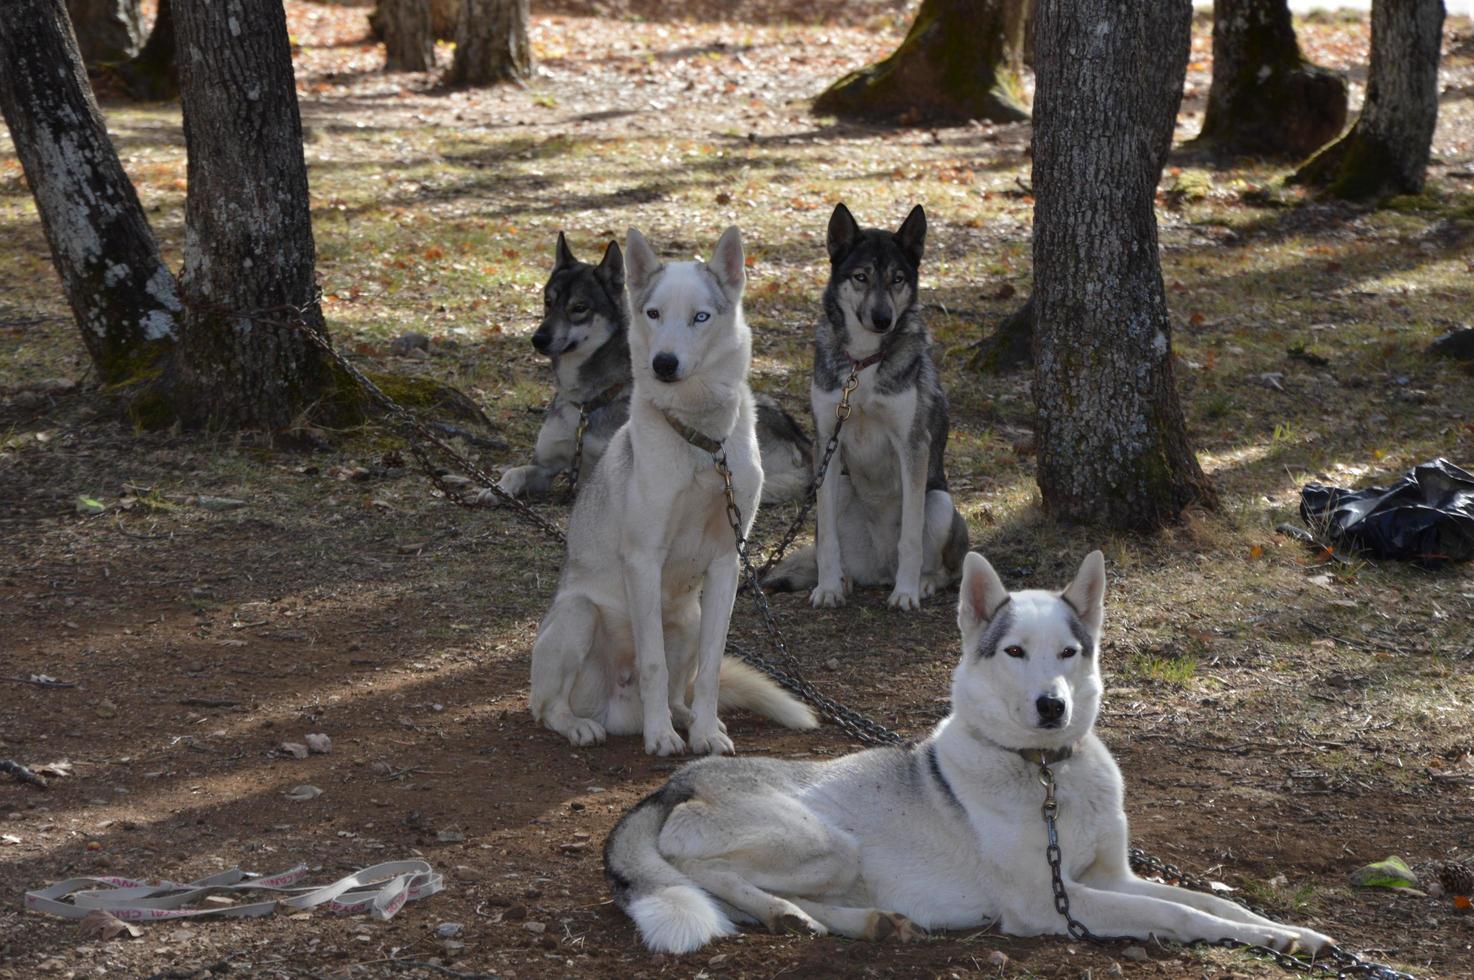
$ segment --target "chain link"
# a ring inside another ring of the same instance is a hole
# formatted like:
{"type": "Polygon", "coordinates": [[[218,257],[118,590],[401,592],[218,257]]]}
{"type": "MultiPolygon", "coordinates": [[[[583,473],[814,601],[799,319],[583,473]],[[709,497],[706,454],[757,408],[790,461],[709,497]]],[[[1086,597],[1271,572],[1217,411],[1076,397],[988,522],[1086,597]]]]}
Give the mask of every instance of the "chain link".
{"type": "MultiPolygon", "coordinates": [[[[1182,944],[1235,950],[1270,959],[1287,972],[1342,978],[1361,977],[1373,980],[1414,980],[1414,976],[1377,962],[1366,960],[1352,951],[1339,946],[1330,946],[1319,952],[1326,960],[1303,957],[1267,946],[1225,938],[1217,940],[1203,940],[1182,944]]],[[[1129,936],[1102,936],[1092,932],[1071,914],[1069,898],[1063,881],[1062,858],[1056,823],[1058,811],[1054,773],[1046,763],[1040,762],[1039,777],[1045,793],[1042,811],[1047,837],[1046,857],[1050,867],[1055,909],[1065,919],[1067,932],[1072,938],[1097,944],[1109,944],[1135,940],[1129,936]]],[[[1132,847],[1129,856],[1133,870],[1148,870],[1161,874],[1167,883],[1209,893],[1214,891],[1211,882],[1204,877],[1188,873],[1132,847]]],[[[1262,916],[1262,910],[1246,906],[1262,916]]]]}
{"type": "MultiPolygon", "coordinates": [[[[840,432],[851,413],[850,397],[858,387],[858,367],[852,363],[851,372],[841,388],[841,400],[836,406],[836,424],[826,444],[824,453],[807,490],[805,501],[777,543],[756,573],[756,578],[760,583],[779,562],[804,526],[814,506],[832,460],[840,445],[840,432]]],[[[753,587],[748,583],[744,583],[744,588],[753,587]]]]}
{"type": "Polygon", "coordinates": [[[576,495],[581,471],[585,435],[589,424],[589,414],[587,403],[579,403],[579,416],[576,428],[574,446],[571,462],[566,472],[568,481],[568,496],[571,500],[576,495]]]}
{"type": "MultiPolygon", "coordinates": [[[[713,457],[716,468],[723,480],[727,516],[735,537],[736,548],[748,589],[767,631],[770,644],[782,661],[782,667],[733,644],[729,644],[739,657],[812,706],[853,738],[864,744],[897,744],[905,740],[901,735],[863,714],[841,704],[821,692],[805,679],[797,659],[788,648],[751,560],[740,508],[735,499],[725,449],[721,448],[713,457]]],[[[847,408],[847,397],[841,402],[847,408]]]]}

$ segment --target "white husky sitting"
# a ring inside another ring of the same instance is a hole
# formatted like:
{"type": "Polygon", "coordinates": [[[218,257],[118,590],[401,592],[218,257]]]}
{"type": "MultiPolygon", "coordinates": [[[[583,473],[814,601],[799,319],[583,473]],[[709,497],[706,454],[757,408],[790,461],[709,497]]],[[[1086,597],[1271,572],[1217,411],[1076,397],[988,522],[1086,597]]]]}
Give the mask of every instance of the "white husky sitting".
{"type": "Polygon", "coordinates": [[[535,717],[579,746],[604,741],[606,734],[643,734],[645,751],[660,755],[683,752],[687,745],[674,726],[686,727],[692,752],[732,752],[734,746],[718,717],[719,673],[721,703],[748,707],[793,728],[813,728],[814,714],[762,675],[723,654],[738,581],[738,556],[714,454],[724,454],[746,534],[754,518],[763,482],[756,436],[754,399],[747,385],[752,339],[740,306],[746,278],[740,232],[732,226],[721,237],[709,261],[662,264],[642,234],[631,228],[627,241],[633,387],[628,421],[617,431],[571,511],[562,577],[533,649],[530,706],[535,717]]]}
{"type": "Polygon", "coordinates": [[[1105,585],[1103,556],[1093,551],[1065,592],[1007,591],[988,562],[975,552],[965,555],[959,605],[963,655],[953,675],[952,712],[919,744],[873,749],[820,763],[751,759],[710,759],[686,766],[620,820],[605,845],[605,870],[613,892],[651,950],[683,953],[733,931],[732,920],[755,921],[771,929],[872,939],[916,937],[922,929],[974,928],[993,921],[1006,934],[1064,934],[1067,922],[1054,908],[1042,809],[1041,762],[1049,762],[1057,782],[1058,832],[1063,854],[1062,877],[1074,916],[1094,933],[1187,941],[1221,939],[1317,951],[1332,941],[1317,932],[1273,922],[1222,898],[1140,879],[1130,871],[1121,774],[1093,730],[1102,690],[1098,659],[1105,585]]]}

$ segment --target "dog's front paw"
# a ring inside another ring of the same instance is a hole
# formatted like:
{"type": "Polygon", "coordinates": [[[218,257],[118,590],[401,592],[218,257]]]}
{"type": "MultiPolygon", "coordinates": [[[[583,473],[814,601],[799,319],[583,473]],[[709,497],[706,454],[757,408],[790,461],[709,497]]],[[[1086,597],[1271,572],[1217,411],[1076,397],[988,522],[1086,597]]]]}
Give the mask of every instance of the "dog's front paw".
{"type": "Polygon", "coordinates": [[[514,497],[520,497],[525,495],[530,471],[532,467],[523,466],[514,468],[505,472],[498,484],[499,489],[514,497]]]}
{"type": "Polygon", "coordinates": [[[499,507],[502,502],[502,498],[492,490],[488,488],[483,488],[475,495],[474,502],[479,506],[491,508],[499,507]]]}
{"type": "Polygon", "coordinates": [[[585,746],[604,743],[607,737],[605,728],[595,720],[575,717],[563,733],[574,746],[585,746]]]}
{"type": "Polygon", "coordinates": [[[904,943],[920,941],[926,937],[926,931],[900,913],[876,911],[871,914],[866,930],[866,938],[872,941],[888,941],[904,943]]]}
{"type": "Polygon", "coordinates": [[[832,585],[821,584],[812,590],[810,598],[811,606],[815,608],[837,608],[844,605],[846,601],[845,591],[842,584],[832,585]]]}
{"type": "Polygon", "coordinates": [[[889,607],[905,610],[916,610],[920,608],[920,598],[916,590],[897,588],[888,597],[887,603],[889,607]]]}
{"type": "Polygon", "coordinates": [[[1245,941],[1268,947],[1281,952],[1294,952],[1302,948],[1302,933],[1313,935],[1310,931],[1288,926],[1281,927],[1263,927],[1259,929],[1251,929],[1248,935],[1241,938],[1245,941]]]}
{"type": "Polygon", "coordinates": [[[644,739],[645,753],[662,756],[685,753],[685,743],[679,735],[670,727],[663,731],[653,732],[646,732],[644,739]]]}
{"type": "Polygon", "coordinates": [[[1309,929],[1291,927],[1294,932],[1298,933],[1297,946],[1308,953],[1317,954],[1329,947],[1335,945],[1335,941],[1330,937],[1309,929]]]}
{"type": "Polygon", "coordinates": [[[815,937],[821,937],[828,934],[828,930],[820,923],[796,907],[774,916],[769,926],[773,933],[815,937]]]}
{"type": "Polygon", "coordinates": [[[693,754],[735,754],[734,744],[724,729],[714,726],[708,729],[690,732],[689,748],[693,754]]]}

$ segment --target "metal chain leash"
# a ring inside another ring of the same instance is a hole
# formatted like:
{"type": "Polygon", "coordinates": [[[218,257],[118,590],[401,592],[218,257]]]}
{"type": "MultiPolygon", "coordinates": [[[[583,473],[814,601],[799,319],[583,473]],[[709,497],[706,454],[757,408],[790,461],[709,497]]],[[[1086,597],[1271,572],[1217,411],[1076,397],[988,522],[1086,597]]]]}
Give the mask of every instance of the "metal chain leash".
{"type": "MultiPolygon", "coordinates": [[[[850,397],[858,387],[858,367],[852,363],[851,372],[841,388],[841,399],[836,408],[836,424],[827,442],[824,453],[806,493],[805,501],[756,574],[757,581],[764,579],[780,561],[806,523],[809,515],[816,503],[818,493],[824,481],[830,464],[839,447],[841,429],[851,414],[850,397]]],[[[750,577],[744,587],[753,588],[750,577]]]]}
{"type": "MultiPolygon", "coordinates": [[[[723,480],[727,517],[735,538],[736,548],[754,605],[763,621],[772,647],[783,661],[784,668],[733,645],[739,657],[815,708],[849,735],[864,744],[895,744],[905,741],[901,735],[863,714],[843,705],[819,691],[804,678],[799,663],[788,647],[778,626],[767,598],[761,589],[757,571],[752,563],[740,508],[735,499],[731,474],[724,447],[712,455],[717,471],[723,480]]],[[[852,391],[854,387],[847,382],[847,390],[852,391]]],[[[847,408],[847,395],[842,402],[847,408]]]]}
{"type": "Polygon", "coordinates": [[[571,500],[576,495],[581,471],[585,436],[589,422],[589,411],[586,403],[579,403],[579,416],[575,432],[574,447],[570,464],[566,472],[568,481],[568,496],[571,500]]]}
{"type": "MultiPolygon", "coordinates": [[[[1413,975],[1380,963],[1363,959],[1353,951],[1333,945],[1321,951],[1326,960],[1302,957],[1264,945],[1225,938],[1217,940],[1199,940],[1182,945],[1231,949],[1270,959],[1285,971],[1338,978],[1363,977],[1372,980],[1415,980],[1413,975]]],[[[1068,935],[1072,938],[1097,944],[1111,944],[1135,940],[1132,936],[1100,936],[1072,916],[1068,894],[1063,881],[1062,858],[1056,822],[1058,811],[1054,773],[1048,764],[1040,761],[1039,777],[1045,791],[1042,811],[1047,837],[1046,858],[1050,867],[1055,909],[1065,920],[1068,935]]],[[[1163,874],[1169,883],[1212,894],[1213,888],[1206,878],[1186,873],[1135,848],[1131,848],[1129,854],[1133,870],[1150,870],[1163,874]]],[[[1246,905],[1250,910],[1262,915],[1263,911],[1246,905]]]]}

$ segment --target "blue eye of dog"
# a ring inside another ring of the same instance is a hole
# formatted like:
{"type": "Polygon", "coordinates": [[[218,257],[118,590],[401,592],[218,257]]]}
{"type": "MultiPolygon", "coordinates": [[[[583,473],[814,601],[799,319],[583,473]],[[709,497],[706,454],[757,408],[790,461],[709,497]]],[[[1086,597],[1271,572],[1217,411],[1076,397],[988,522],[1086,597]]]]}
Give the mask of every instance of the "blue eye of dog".
{"type": "Polygon", "coordinates": [[[1073,647],[1066,647],[1061,651],[1060,658],[1069,658],[1075,656],[1079,650],[1073,647]]]}
{"type": "Polygon", "coordinates": [[[658,320],[660,317],[660,312],[656,309],[652,308],[646,310],[647,317],[652,320],[658,320]]]}
{"type": "Polygon", "coordinates": [[[1025,650],[1020,646],[1016,645],[1012,645],[1007,647],[1004,652],[1009,656],[1015,658],[1023,658],[1025,655],[1025,650]]]}
{"type": "Polygon", "coordinates": [[[709,313],[702,311],[704,312],[697,312],[694,316],[694,322],[699,323],[706,322],[710,317],[709,313]]]}

